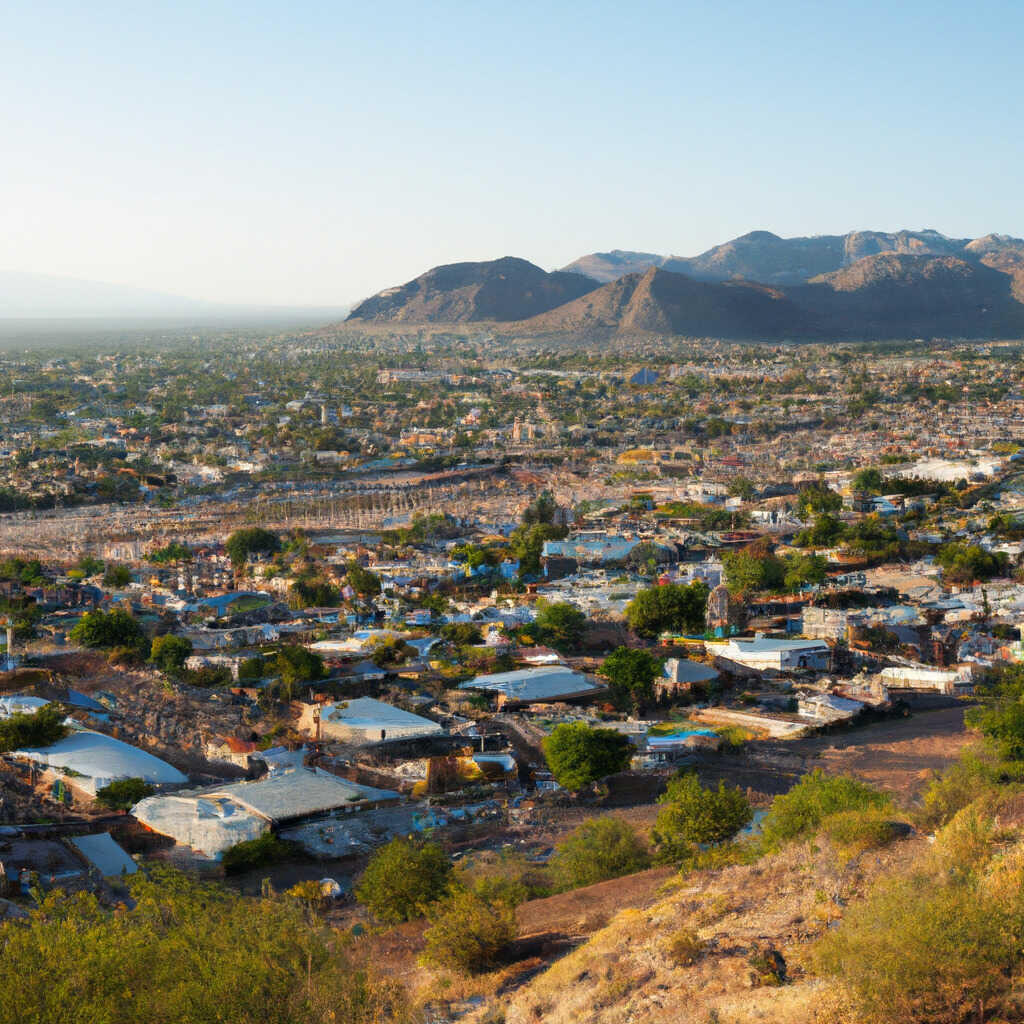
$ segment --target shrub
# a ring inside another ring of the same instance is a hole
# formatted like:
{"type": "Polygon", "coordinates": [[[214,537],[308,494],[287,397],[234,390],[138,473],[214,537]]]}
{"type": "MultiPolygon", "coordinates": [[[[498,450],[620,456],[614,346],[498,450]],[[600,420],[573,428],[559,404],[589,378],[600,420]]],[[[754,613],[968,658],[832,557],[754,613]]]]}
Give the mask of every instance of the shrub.
{"type": "Polygon", "coordinates": [[[282,896],[246,897],[223,885],[197,882],[165,867],[156,865],[127,879],[132,908],[110,909],[89,893],[49,892],[40,907],[28,909],[29,920],[1,926],[5,972],[18,983],[0,985],[0,1024],[21,1024],[28,1021],[85,1024],[89,1022],[230,1022],[236,1024],[378,1024],[383,1021],[410,1024],[413,1018],[403,986],[351,961],[324,929],[310,927],[301,905],[282,896]]]}
{"type": "Polygon", "coordinates": [[[140,778],[117,779],[96,792],[96,800],[103,805],[115,810],[128,810],[144,798],[153,795],[155,788],[140,778]]]}
{"type": "Polygon", "coordinates": [[[1024,763],[1000,761],[987,747],[980,746],[973,749],[968,748],[940,775],[934,778],[925,790],[918,820],[925,828],[937,828],[947,823],[962,809],[984,794],[997,791],[999,787],[1007,784],[1024,782],[1024,763]]]}
{"type": "Polygon", "coordinates": [[[41,707],[33,714],[14,714],[0,722],[0,753],[24,748],[49,746],[66,736],[69,730],[64,724],[64,715],[59,705],[51,703],[41,707]]]}
{"type": "Polygon", "coordinates": [[[848,857],[853,857],[870,850],[883,848],[891,843],[897,836],[897,825],[882,811],[870,809],[863,811],[843,811],[826,817],[822,824],[822,832],[848,857]]]}
{"type": "Polygon", "coordinates": [[[818,972],[840,978],[849,991],[861,1019],[876,1024],[899,1020],[939,1024],[965,1020],[970,1012],[980,1010],[1012,985],[1011,970],[1018,960],[1022,936],[1018,894],[1013,901],[990,898],[973,883],[939,882],[930,874],[916,873],[910,877],[886,881],[876,888],[866,901],[848,907],[840,927],[827,933],[812,951],[812,962],[818,972]]]}
{"type": "Polygon", "coordinates": [[[762,824],[762,837],[767,847],[777,847],[797,838],[808,836],[816,832],[825,818],[837,812],[887,808],[891,802],[888,796],[857,780],[844,776],[827,777],[818,769],[802,778],[788,793],[776,797],[762,824]]]}
{"type": "Polygon", "coordinates": [[[580,887],[643,870],[650,865],[650,857],[644,845],[631,825],[623,819],[614,817],[601,817],[584,822],[559,845],[551,864],[552,875],[561,888],[568,889],[580,887]]]}
{"type": "Polygon", "coordinates": [[[705,949],[707,944],[703,940],[699,939],[693,931],[685,927],[679,929],[670,935],[665,946],[665,955],[677,966],[689,966],[694,963],[705,949]]]}
{"type": "Polygon", "coordinates": [[[550,769],[560,786],[575,791],[594,781],[624,769],[630,762],[633,748],[626,736],[612,729],[593,729],[583,723],[562,723],[556,727],[543,743],[544,752],[550,769]]]}
{"type": "Polygon", "coordinates": [[[421,959],[424,963],[463,974],[476,974],[497,966],[500,955],[516,935],[515,911],[505,903],[490,903],[469,891],[459,890],[439,904],[431,925],[423,934],[427,945],[421,959]]]}
{"type": "Polygon", "coordinates": [[[169,634],[155,637],[152,643],[149,661],[164,672],[171,673],[179,672],[184,666],[186,659],[192,654],[193,648],[192,642],[186,638],[169,634]]]}
{"type": "Polygon", "coordinates": [[[749,802],[743,793],[720,782],[717,790],[703,788],[695,773],[683,773],[670,780],[666,792],[658,799],[663,809],[659,812],[652,836],[663,859],[679,860],[692,853],[696,846],[720,843],[731,838],[752,820],[753,813],[749,802]]]}
{"type": "Polygon", "coordinates": [[[510,906],[516,906],[525,901],[549,895],[551,891],[551,883],[545,868],[530,863],[522,853],[504,850],[497,854],[477,854],[470,860],[464,860],[456,870],[458,884],[490,903],[503,903],[510,906]]]}
{"type": "Polygon", "coordinates": [[[242,841],[224,852],[221,861],[226,873],[231,874],[240,873],[254,868],[261,867],[286,859],[294,854],[294,848],[292,844],[284,842],[269,832],[253,840],[242,841]]]}
{"type": "Polygon", "coordinates": [[[430,905],[446,896],[451,881],[452,865],[440,846],[435,843],[418,843],[399,837],[377,850],[369,862],[355,889],[356,899],[366,906],[381,921],[395,923],[422,916],[430,905]]]}
{"type": "Polygon", "coordinates": [[[276,534],[261,528],[253,527],[238,530],[231,534],[225,544],[225,548],[233,564],[237,568],[244,564],[251,554],[270,554],[279,551],[281,547],[280,540],[276,534]]]}

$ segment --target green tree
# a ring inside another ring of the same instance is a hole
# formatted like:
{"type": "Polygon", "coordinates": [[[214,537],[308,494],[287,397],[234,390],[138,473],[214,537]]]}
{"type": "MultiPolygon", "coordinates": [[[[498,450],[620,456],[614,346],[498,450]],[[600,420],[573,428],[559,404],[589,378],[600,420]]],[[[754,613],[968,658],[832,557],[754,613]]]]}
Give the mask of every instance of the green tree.
{"type": "Polygon", "coordinates": [[[298,901],[282,896],[247,897],[222,884],[198,882],[161,865],[129,877],[130,901],[113,910],[88,893],[49,892],[40,906],[30,908],[28,920],[0,925],[5,970],[18,984],[0,985],[0,1024],[58,1022],[62,1024],[208,1022],[243,1024],[410,1024],[413,1018],[403,986],[351,961],[332,933],[308,916],[298,901]]]}
{"type": "Polygon", "coordinates": [[[494,968],[516,934],[516,920],[514,908],[502,902],[492,903],[470,891],[462,889],[455,892],[438,905],[429,928],[424,932],[425,948],[421,958],[423,963],[445,970],[452,970],[460,974],[472,975],[494,968]]]}
{"type": "Polygon", "coordinates": [[[977,691],[980,704],[966,711],[965,722],[969,727],[978,731],[989,740],[1000,757],[1010,761],[1024,761],[1024,665],[1011,665],[995,670],[977,691]]]}
{"type": "Polygon", "coordinates": [[[576,791],[593,782],[625,769],[631,761],[633,747],[626,736],[614,730],[603,728],[594,729],[583,723],[560,723],[543,742],[543,749],[549,767],[556,781],[565,789],[576,791]]]}
{"type": "Polygon", "coordinates": [[[530,576],[538,576],[541,572],[541,558],[544,542],[548,540],[559,540],[568,535],[567,527],[544,523],[529,524],[523,523],[514,530],[509,538],[511,551],[520,564],[519,573],[521,577],[530,576]]]}
{"type": "Polygon", "coordinates": [[[152,642],[149,661],[162,671],[171,674],[178,673],[184,668],[186,659],[193,653],[193,644],[189,639],[171,634],[155,637],[152,642]]]}
{"type": "Polygon", "coordinates": [[[325,674],[323,659],[299,644],[290,644],[280,648],[275,657],[275,668],[280,678],[281,685],[288,699],[292,698],[298,686],[304,683],[321,680],[325,674]]]}
{"type": "Polygon", "coordinates": [[[855,491],[866,492],[872,494],[881,494],[884,488],[884,479],[880,471],[876,467],[860,469],[851,479],[851,488],[855,491]]]}
{"type": "Polygon", "coordinates": [[[289,606],[294,609],[333,607],[340,603],[340,593],[338,587],[326,580],[303,578],[292,584],[289,591],[289,606]]]}
{"type": "Polygon", "coordinates": [[[96,791],[96,801],[112,810],[128,810],[142,800],[154,794],[155,788],[140,778],[117,779],[96,791]]]}
{"type": "Polygon", "coordinates": [[[236,569],[245,564],[251,554],[272,554],[281,550],[280,538],[275,533],[259,527],[239,529],[232,533],[224,545],[233,565],[236,569]]]}
{"type": "Polygon", "coordinates": [[[797,501],[800,512],[805,517],[814,514],[832,513],[840,511],[842,507],[842,499],[840,495],[830,489],[822,480],[805,486],[798,493],[797,501]]]}
{"type": "Polygon", "coordinates": [[[697,581],[688,585],[669,584],[642,589],[627,606],[625,614],[630,627],[641,637],[654,638],[666,631],[677,632],[689,632],[702,631],[704,627],[709,589],[703,582],[697,581]]]}
{"type": "Polygon", "coordinates": [[[104,586],[114,589],[122,589],[132,582],[132,575],[130,571],[126,566],[111,564],[107,566],[102,582],[104,586]]]}
{"type": "Polygon", "coordinates": [[[148,641],[142,628],[135,618],[123,609],[117,608],[107,613],[99,609],[86,613],[69,634],[73,641],[89,648],[106,648],[125,647],[140,650],[146,646],[148,641]]]}
{"type": "Polygon", "coordinates": [[[806,555],[795,555],[784,560],[784,576],[783,583],[786,590],[791,591],[797,591],[808,585],[820,585],[826,581],[827,560],[821,556],[814,554],[806,555]]]}
{"type": "Polygon", "coordinates": [[[447,895],[452,875],[452,866],[447,856],[439,845],[432,842],[418,843],[399,836],[378,849],[372,856],[355,889],[356,898],[380,920],[391,924],[412,919],[423,915],[429,907],[447,895]]]}
{"type": "Polygon", "coordinates": [[[346,577],[349,584],[357,594],[367,597],[371,597],[381,592],[381,584],[378,576],[372,572],[362,567],[355,559],[350,559],[346,566],[346,577]]]}
{"type": "Polygon", "coordinates": [[[236,874],[257,868],[280,862],[294,856],[297,848],[294,844],[283,841],[269,831],[255,839],[239,842],[224,852],[221,858],[221,864],[227,874],[236,874]]]}
{"type": "Polygon", "coordinates": [[[644,707],[652,703],[655,695],[654,682],[661,670],[662,662],[648,651],[620,646],[605,659],[599,671],[607,679],[613,703],[621,710],[634,710],[638,713],[644,707]]]}
{"type": "Polygon", "coordinates": [[[538,602],[538,613],[531,629],[541,641],[564,653],[572,652],[579,648],[585,632],[587,621],[586,615],[574,606],[564,602],[546,603],[538,602]]]}
{"type": "Polygon", "coordinates": [[[556,884],[562,889],[578,888],[643,870],[650,866],[650,858],[646,848],[633,827],[624,819],[616,817],[598,817],[584,822],[559,844],[549,866],[556,884]]]}
{"type": "Polygon", "coordinates": [[[731,481],[728,489],[731,496],[738,497],[745,501],[751,501],[755,497],[756,491],[755,485],[749,478],[742,476],[737,476],[731,481]]]}
{"type": "Polygon", "coordinates": [[[784,585],[785,573],[785,564],[769,552],[748,548],[738,551],[725,553],[722,558],[725,580],[731,592],[739,594],[749,594],[766,590],[779,590],[784,585]]]}
{"type": "Polygon", "coordinates": [[[558,509],[555,499],[550,491],[546,490],[539,495],[527,506],[522,515],[521,522],[526,525],[545,524],[551,524],[558,509]]]}
{"type": "Polygon", "coordinates": [[[667,791],[657,800],[661,806],[652,835],[661,857],[670,860],[678,860],[692,853],[697,846],[720,843],[732,838],[752,820],[753,811],[744,793],[721,782],[716,790],[702,787],[695,773],[685,772],[669,780],[667,791]]]}

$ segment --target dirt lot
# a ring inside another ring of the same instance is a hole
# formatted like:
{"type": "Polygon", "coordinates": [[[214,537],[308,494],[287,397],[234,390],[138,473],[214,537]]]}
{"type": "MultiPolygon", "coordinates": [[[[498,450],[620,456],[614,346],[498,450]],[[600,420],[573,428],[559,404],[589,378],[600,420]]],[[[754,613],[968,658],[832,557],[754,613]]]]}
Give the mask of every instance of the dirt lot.
{"type": "Polygon", "coordinates": [[[792,741],[763,741],[749,744],[741,754],[704,758],[697,767],[703,781],[707,784],[723,779],[728,783],[747,788],[755,803],[765,804],[773,795],[787,791],[803,773],[819,768],[830,774],[849,774],[895,794],[900,803],[913,803],[933,774],[949,765],[972,738],[963,725],[964,707],[914,712],[906,717],[889,718],[835,732],[792,741]]]}
{"type": "Polygon", "coordinates": [[[795,742],[796,752],[814,761],[828,773],[848,773],[895,794],[906,802],[916,797],[932,775],[948,766],[972,739],[964,726],[964,707],[916,712],[908,718],[884,720],[846,733],[814,737],[795,742]]]}

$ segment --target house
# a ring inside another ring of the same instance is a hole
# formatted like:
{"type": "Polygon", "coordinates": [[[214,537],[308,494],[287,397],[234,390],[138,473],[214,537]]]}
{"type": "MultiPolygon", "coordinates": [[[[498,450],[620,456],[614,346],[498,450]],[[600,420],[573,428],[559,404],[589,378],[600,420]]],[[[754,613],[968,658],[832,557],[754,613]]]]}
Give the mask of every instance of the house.
{"type": "Polygon", "coordinates": [[[583,674],[561,665],[554,665],[479,676],[461,685],[461,690],[479,690],[497,694],[500,706],[520,705],[567,700],[590,696],[602,692],[604,687],[591,681],[583,674]]]}
{"type": "Polygon", "coordinates": [[[373,698],[362,697],[353,700],[301,705],[298,728],[320,739],[363,744],[443,735],[444,731],[439,724],[373,698]]]}
{"type": "Polygon", "coordinates": [[[687,691],[695,684],[705,684],[719,678],[719,672],[713,668],[685,658],[667,658],[664,664],[662,677],[655,682],[656,693],[670,695],[682,691],[687,691]]]}
{"type": "Polygon", "coordinates": [[[828,670],[831,658],[831,648],[824,641],[813,639],[786,639],[768,638],[759,633],[752,638],[736,637],[719,641],[707,641],[705,645],[708,652],[718,659],[758,671],[805,669],[828,670]]]}
{"type": "Polygon", "coordinates": [[[276,828],[396,802],[400,799],[399,793],[359,785],[318,769],[294,767],[252,782],[242,782],[200,790],[146,798],[132,808],[132,815],[149,830],[165,835],[207,857],[218,860],[225,851],[240,842],[255,839],[276,828]]]}
{"type": "Polygon", "coordinates": [[[151,754],[104,734],[76,728],[68,735],[50,746],[42,748],[26,748],[13,752],[14,757],[31,761],[71,786],[93,796],[100,789],[119,779],[138,778],[155,786],[180,786],[188,781],[187,777],[174,767],[151,754]]]}

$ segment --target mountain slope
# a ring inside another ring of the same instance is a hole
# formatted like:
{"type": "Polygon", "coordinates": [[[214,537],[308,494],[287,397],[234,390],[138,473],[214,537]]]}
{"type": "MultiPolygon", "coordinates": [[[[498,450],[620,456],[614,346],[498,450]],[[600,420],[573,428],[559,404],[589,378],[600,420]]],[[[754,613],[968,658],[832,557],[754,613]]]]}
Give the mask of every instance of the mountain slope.
{"type": "Polygon", "coordinates": [[[904,255],[956,255],[966,259],[1005,259],[1009,253],[1024,256],[1024,241],[994,234],[978,240],[950,238],[930,229],[919,231],[880,232],[876,231],[854,231],[846,234],[784,238],[767,231],[754,231],[716,246],[694,257],[666,256],[617,250],[609,253],[596,253],[581,257],[567,267],[602,281],[609,281],[619,274],[638,271],[654,266],[702,280],[717,281],[740,279],[775,285],[802,284],[814,277],[841,269],[865,257],[889,253],[904,255]]]}
{"type": "Polygon", "coordinates": [[[756,337],[800,337],[814,334],[814,325],[805,312],[798,308],[779,290],[744,282],[717,283],[697,281],[684,275],[652,267],[645,273],[628,275],[564,306],[525,322],[522,328],[541,333],[600,331],[611,333],[651,332],[737,339],[756,337]]]}
{"type": "Polygon", "coordinates": [[[581,274],[601,283],[609,283],[627,274],[642,273],[652,267],[661,267],[674,258],[650,253],[621,250],[613,250],[608,252],[594,253],[581,257],[564,267],[563,271],[581,274]]]}
{"type": "Polygon", "coordinates": [[[844,328],[846,335],[875,338],[929,336],[976,337],[1010,336],[1024,332],[1024,306],[1015,298],[1013,277],[987,266],[951,256],[914,256],[889,254],[867,257],[841,270],[817,277],[807,285],[787,291],[796,303],[833,327],[835,334],[844,328]]]}
{"type": "Polygon", "coordinates": [[[349,321],[387,322],[430,322],[453,323],[477,321],[511,321],[537,315],[573,300],[597,287],[596,282],[579,274],[564,272],[548,273],[525,260],[507,257],[493,261],[451,264],[437,267],[399,287],[387,289],[357,305],[348,317],[349,321]]]}

